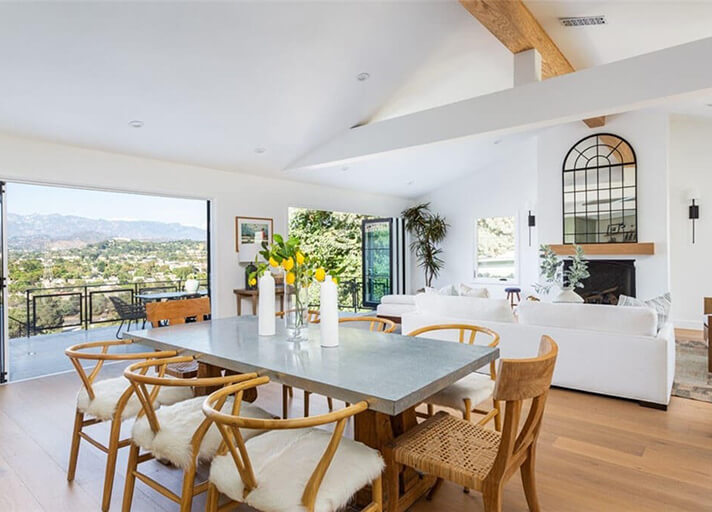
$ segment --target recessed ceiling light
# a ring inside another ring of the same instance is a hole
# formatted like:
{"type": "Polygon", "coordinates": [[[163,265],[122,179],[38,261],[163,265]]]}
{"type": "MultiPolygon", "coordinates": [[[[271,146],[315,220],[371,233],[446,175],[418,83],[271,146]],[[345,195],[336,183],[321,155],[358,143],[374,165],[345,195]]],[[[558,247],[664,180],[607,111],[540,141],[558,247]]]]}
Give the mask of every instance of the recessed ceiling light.
{"type": "Polygon", "coordinates": [[[369,79],[370,78],[370,74],[366,72],[363,72],[359,74],[356,77],[358,81],[365,81],[369,79]]]}
{"type": "Polygon", "coordinates": [[[140,120],[131,120],[128,124],[130,127],[135,128],[140,128],[144,126],[144,122],[140,120]]]}
{"type": "Polygon", "coordinates": [[[494,141],[495,146],[496,145],[501,143],[502,141],[502,139],[498,139],[494,141]]]}
{"type": "Polygon", "coordinates": [[[266,148],[262,147],[256,147],[254,151],[259,154],[265,153],[266,152],[266,148]]]}
{"type": "Polygon", "coordinates": [[[707,103],[706,106],[708,107],[712,107],[712,103],[707,103]]]}
{"type": "Polygon", "coordinates": [[[408,181],[407,184],[408,186],[409,184],[409,186],[414,184],[415,183],[414,180],[410,180],[412,181],[408,181]]]}
{"type": "Polygon", "coordinates": [[[341,169],[342,172],[346,171],[350,168],[347,166],[342,166],[341,169]]]}

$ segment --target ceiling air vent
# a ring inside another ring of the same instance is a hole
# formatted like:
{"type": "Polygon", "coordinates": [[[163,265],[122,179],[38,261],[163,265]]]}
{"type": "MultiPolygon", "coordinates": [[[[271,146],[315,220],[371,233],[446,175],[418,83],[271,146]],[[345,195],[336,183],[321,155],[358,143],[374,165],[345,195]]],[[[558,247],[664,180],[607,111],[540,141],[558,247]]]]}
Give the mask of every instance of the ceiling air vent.
{"type": "Polygon", "coordinates": [[[567,27],[574,27],[596,25],[602,25],[606,24],[605,16],[594,16],[572,17],[563,17],[559,18],[560,23],[567,27]]]}

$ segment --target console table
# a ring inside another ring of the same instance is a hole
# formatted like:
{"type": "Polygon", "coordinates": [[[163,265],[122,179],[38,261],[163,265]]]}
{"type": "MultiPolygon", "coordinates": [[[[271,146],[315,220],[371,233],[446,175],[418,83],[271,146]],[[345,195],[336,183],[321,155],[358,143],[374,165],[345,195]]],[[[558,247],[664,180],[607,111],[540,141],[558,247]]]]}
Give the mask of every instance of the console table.
{"type": "MultiPolygon", "coordinates": [[[[252,314],[256,316],[257,312],[258,297],[259,295],[258,289],[234,289],[233,291],[236,296],[237,306],[237,316],[241,316],[242,310],[242,303],[243,299],[250,299],[252,306],[252,314]]],[[[284,311],[284,286],[277,286],[275,289],[275,295],[280,301],[280,311],[284,311]]]]}

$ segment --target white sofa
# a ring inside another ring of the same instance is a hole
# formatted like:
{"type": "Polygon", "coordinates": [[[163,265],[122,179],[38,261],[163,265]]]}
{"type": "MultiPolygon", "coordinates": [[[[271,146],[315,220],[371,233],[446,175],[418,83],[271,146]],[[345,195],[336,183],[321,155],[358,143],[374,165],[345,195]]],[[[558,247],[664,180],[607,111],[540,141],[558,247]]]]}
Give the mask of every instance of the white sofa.
{"type": "MultiPolygon", "coordinates": [[[[470,323],[491,328],[500,335],[500,355],[504,358],[522,358],[535,356],[541,335],[548,334],[559,344],[559,353],[553,381],[556,386],[637,400],[643,405],[665,408],[669,403],[675,368],[675,338],[672,323],[666,323],[658,330],[656,313],[648,308],[582,304],[557,304],[523,301],[517,309],[518,319],[512,314],[506,301],[460,297],[454,302],[451,297],[422,295],[416,296],[414,310],[402,314],[402,332],[406,334],[417,328],[427,325],[447,323],[470,323]]],[[[454,333],[444,333],[439,338],[453,340],[454,333]]]]}
{"type": "Polygon", "coordinates": [[[405,313],[411,312],[415,310],[415,295],[386,295],[381,298],[381,302],[377,307],[377,316],[390,319],[400,323],[401,316],[405,313]]]}

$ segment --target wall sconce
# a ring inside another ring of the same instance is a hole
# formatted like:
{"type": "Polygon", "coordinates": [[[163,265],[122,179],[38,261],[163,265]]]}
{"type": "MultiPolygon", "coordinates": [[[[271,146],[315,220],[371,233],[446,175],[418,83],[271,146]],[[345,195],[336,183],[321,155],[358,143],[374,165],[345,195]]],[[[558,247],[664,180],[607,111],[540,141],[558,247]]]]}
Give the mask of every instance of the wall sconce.
{"type": "Polygon", "coordinates": [[[695,244],[695,221],[699,219],[699,206],[696,202],[696,198],[691,198],[691,203],[689,206],[689,211],[688,216],[692,223],[692,243],[695,244]]]}
{"type": "Polygon", "coordinates": [[[536,225],[536,218],[534,214],[533,214],[531,210],[529,210],[527,220],[529,233],[529,244],[530,248],[532,244],[532,230],[536,225]]]}

